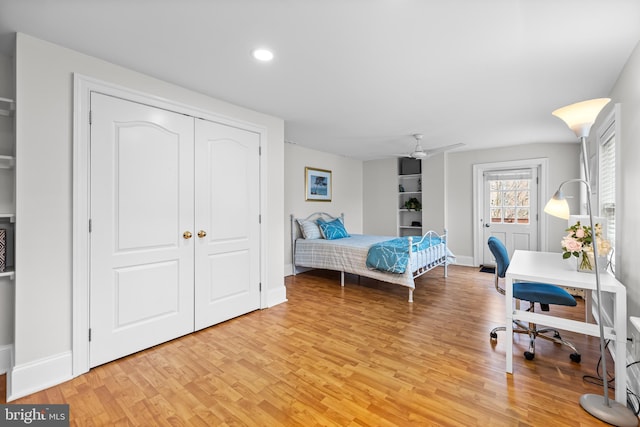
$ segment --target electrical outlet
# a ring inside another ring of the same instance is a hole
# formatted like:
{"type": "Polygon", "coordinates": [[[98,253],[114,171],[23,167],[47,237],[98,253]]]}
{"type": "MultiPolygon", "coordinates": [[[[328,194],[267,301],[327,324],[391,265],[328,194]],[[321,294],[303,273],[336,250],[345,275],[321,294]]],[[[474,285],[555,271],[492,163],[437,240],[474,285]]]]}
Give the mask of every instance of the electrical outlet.
{"type": "Polygon", "coordinates": [[[632,325],[630,329],[630,336],[632,341],[631,346],[631,354],[634,361],[640,361],[640,317],[630,317],[630,321],[632,325]]]}

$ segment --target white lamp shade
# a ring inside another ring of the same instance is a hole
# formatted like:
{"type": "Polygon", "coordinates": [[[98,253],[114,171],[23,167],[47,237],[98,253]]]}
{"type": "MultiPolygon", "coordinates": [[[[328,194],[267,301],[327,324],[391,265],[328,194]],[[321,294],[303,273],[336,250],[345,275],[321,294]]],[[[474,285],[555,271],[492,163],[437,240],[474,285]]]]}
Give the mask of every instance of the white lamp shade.
{"type": "Polygon", "coordinates": [[[547,203],[544,209],[544,212],[550,215],[563,219],[568,220],[570,216],[570,211],[568,203],[566,199],[561,196],[559,198],[557,192],[547,203]]]}
{"type": "Polygon", "coordinates": [[[599,113],[610,100],[609,98],[600,98],[576,103],[558,109],[552,112],[553,115],[563,120],[567,125],[579,138],[588,136],[591,127],[595,121],[599,113]]]}

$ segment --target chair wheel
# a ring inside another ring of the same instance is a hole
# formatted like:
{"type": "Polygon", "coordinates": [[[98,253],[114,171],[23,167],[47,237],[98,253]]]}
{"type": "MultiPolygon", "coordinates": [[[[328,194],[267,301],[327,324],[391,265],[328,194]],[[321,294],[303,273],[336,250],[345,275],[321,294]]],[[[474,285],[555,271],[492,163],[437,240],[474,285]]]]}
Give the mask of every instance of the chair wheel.
{"type": "Polygon", "coordinates": [[[561,336],[558,331],[555,331],[554,334],[554,338],[559,339],[561,339],[561,336]]]}
{"type": "Polygon", "coordinates": [[[578,363],[582,362],[581,361],[581,355],[578,353],[572,353],[571,355],[570,353],[570,358],[573,362],[578,363]]]}
{"type": "Polygon", "coordinates": [[[531,352],[525,350],[524,355],[527,361],[528,360],[533,360],[535,356],[535,354],[531,352]]]}
{"type": "Polygon", "coordinates": [[[497,336],[498,338],[497,332],[490,332],[490,338],[496,340],[497,340],[497,336]]]}

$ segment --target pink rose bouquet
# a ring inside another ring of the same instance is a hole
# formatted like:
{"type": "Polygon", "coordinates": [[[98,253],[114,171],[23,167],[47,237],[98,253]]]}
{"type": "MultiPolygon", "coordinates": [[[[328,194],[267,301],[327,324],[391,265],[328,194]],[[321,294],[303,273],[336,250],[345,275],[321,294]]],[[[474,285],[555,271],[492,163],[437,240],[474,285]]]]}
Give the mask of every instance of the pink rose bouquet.
{"type": "MultiPolygon", "coordinates": [[[[592,270],[591,259],[593,259],[593,245],[594,239],[592,233],[591,227],[582,225],[579,221],[567,229],[568,234],[562,239],[563,258],[566,259],[572,256],[578,257],[582,256],[580,268],[585,269],[592,270]]],[[[607,240],[602,238],[602,226],[598,223],[594,225],[595,231],[595,240],[598,245],[598,252],[599,256],[606,256],[609,252],[611,248],[610,244],[607,240]]]]}

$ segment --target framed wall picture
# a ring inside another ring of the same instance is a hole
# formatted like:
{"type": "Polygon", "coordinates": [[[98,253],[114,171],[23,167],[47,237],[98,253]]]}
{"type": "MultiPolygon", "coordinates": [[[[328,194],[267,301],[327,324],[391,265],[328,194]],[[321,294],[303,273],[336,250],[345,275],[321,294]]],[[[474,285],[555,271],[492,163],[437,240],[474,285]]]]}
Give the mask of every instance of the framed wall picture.
{"type": "Polygon", "coordinates": [[[310,201],[331,201],[332,193],[331,171],[327,170],[305,167],[305,189],[306,195],[305,200],[310,201]]]}

